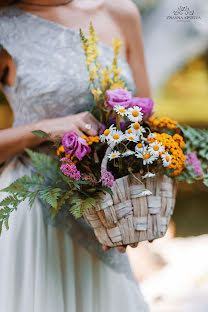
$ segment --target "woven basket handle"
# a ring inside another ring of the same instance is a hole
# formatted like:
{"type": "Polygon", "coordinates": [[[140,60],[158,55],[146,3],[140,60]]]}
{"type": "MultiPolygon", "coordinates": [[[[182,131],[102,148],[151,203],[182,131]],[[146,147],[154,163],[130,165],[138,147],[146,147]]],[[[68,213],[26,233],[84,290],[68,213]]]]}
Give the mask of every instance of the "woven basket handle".
{"type": "Polygon", "coordinates": [[[103,158],[101,165],[101,169],[106,169],[107,170],[108,156],[108,154],[113,150],[109,147],[108,147],[103,158]]]}

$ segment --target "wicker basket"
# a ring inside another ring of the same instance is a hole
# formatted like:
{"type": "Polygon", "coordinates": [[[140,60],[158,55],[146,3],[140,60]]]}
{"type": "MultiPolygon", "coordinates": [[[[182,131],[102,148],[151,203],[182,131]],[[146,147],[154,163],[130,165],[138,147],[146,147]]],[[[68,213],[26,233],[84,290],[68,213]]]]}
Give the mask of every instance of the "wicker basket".
{"type": "MultiPolygon", "coordinates": [[[[147,240],[152,240],[164,236],[167,230],[170,219],[174,209],[177,186],[174,180],[164,175],[159,174],[154,177],[148,178],[143,180],[145,187],[143,184],[139,184],[135,178],[131,179],[129,175],[116,180],[112,189],[114,195],[112,196],[108,194],[102,195],[103,197],[102,201],[98,202],[97,206],[89,209],[85,213],[84,217],[87,222],[94,230],[96,236],[100,243],[112,247],[120,245],[134,244],[134,243],[147,240]],[[151,191],[152,195],[141,197],[141,192],[145,190],[145,188],[151,191]]],[[[140,174],[135,174],[135,176],[141,180],[140,174]]]]}

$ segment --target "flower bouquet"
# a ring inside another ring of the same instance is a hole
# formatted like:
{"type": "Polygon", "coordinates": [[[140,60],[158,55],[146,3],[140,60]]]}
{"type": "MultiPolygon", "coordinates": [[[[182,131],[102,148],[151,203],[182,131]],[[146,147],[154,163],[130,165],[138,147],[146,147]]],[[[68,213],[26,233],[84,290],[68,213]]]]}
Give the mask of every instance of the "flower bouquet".
{"type": "MultiPolygon", "coordinates": [[[[91,113],[100,121],[99,135],[94,137],[85,135],[79,137],[75,132],[69,132],[64,135],[56,152],[57,155],[48,155],[26,150],[31,158],[33,170],[30,176],[26,175],[18,179],[2,191],[9,194],[0,202],[0,230],[3,224],[7,227],[10,214],[17,209],[20,203],[25,200],[29,200],[28,206],[32,207],[36,196],[50,205],[52,218],[66,205],[75,218],[84,217],[87,223],[92,227],[99,242],[111,247],[121,245],[133,244],[145,240],[151,240],[164,236],[174,209],[177,186],[177,181],[185,180],[190,183],[200,179],[208,186],[207,171],[207,155],[205,151],[200,150],[200,143],[193,145],[194,135],[200,140],[200,132],[191,128],[184,128],[168,118],[157,119],[152,117],[154,106],[152,99],[133,97],[132,92],[121,78],[121,71],[118,67],[118,55],[121,42],[114,38],[113,43],[114,57],[112,61],[112,68],[107,67],[102,68],[99,62],[99,54],[96,35],[91,24],[89,37],[85,37],[81,30],[80,34],[86,58],[86,65],[89,72],[89,87],[93,96],[91,113]]],[[[34,134],[47,138],[51,135],[38,130],[34,134]]]]}

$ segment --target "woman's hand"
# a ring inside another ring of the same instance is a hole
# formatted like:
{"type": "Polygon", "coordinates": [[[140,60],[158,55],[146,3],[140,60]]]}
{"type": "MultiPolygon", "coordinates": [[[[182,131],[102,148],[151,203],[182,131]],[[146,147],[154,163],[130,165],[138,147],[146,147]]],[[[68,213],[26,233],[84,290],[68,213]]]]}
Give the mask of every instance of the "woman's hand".
{"type": "MultiPolygon", "coordinates": [[[[126,251],[127,245],[124,246],[125,245],[114,247],[115,248],[121,253],[125,253],[126,251]]],[[[102,245],[103,250],[105,251],[109,251],[111,248],[112,250],[112,248],[105,245],[102,245]]],[[[131,246],[132,248],[136,248],[138,245],[138,243],[133,243],[135,244],[128,245],[131,246]]]]}
{"type": "Polygon", "coordinates": [[[66,116],[66,117],[51,119],[42,120],[36,124],[37,130],[39,129],[44,131],[47,133],[49,133],[52,140],[58,137],[62,137],[66,132],[75,132],[80,136],[84,134],[94,136],[98,134],[99,127],[99,123],[96,119],[91,113],[87,112],[83,112],[78,114],[66,116]]]}
{"type": "Polygon", "coordinates": [[[55,140],[62,137],[66,132],[76,132],[80,136],[84,134],[95,136],[98,132],[99,128],[99,123],[89,112],[83,112],[78,114],[72,115],[65,117],[52,119],[48,119],[8,129],[0,130],[0,164],[4,162],[11,157],[19,153],[23,152],[25,148],[31,148],[38,145],[47,140],[37,136],[32,133],[32,131],[37,130],[41,130],[47,133],[50,133],[50,140],[55,140]]]}

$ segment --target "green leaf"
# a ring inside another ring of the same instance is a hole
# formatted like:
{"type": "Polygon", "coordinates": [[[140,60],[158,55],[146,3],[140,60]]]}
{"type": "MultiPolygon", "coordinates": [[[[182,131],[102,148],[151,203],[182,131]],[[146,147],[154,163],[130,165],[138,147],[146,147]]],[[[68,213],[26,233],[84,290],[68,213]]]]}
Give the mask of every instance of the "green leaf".
{"type": "Polygon", "coordinates": [[[52,207],[57,210],[58,203],[57,202],[58,199],[61,195],[61,190],[60,188],[46,187],[46,188],[40,191],[39,194],[40,198],[44,200],[52,207]]]}
{"type": "Polygon", "coordinates": [[[29,203],[31,209],[32,207],[34,202],[38,195],[39,191],[39,188],[37,191],[30,194],[29,195],[29,203]]]}
{"type": "Polygon", "coordinates": [[[47,139],[51,136],[45,132],[41,130],[35,130],[31,132],[33,133],[33,134],[41,138],[46,138],[47,139]]]}
{"type": "Polygon", "coordinates": [[[106,186],[103,186],[99,188],[100,190],[108,193],[113,196],[114,192],[113,194],[113,191],[111,190],[112,189],[106,186]]]}
{"type": "Polygon", "coordinates": [[[30,149],[24,149],[31,158],[32,162],[32,166],[37,169],[40,174],[45,173],[50,175],[57,176],[57,170],[59,163],[58,159],[53,157],[52,156],[41,153],[31,151],[30,149]]]}

